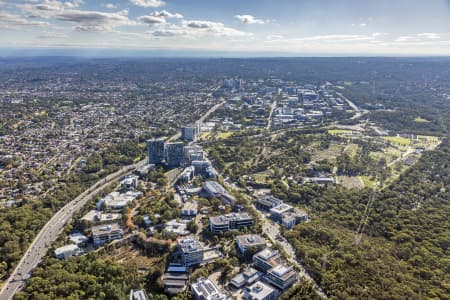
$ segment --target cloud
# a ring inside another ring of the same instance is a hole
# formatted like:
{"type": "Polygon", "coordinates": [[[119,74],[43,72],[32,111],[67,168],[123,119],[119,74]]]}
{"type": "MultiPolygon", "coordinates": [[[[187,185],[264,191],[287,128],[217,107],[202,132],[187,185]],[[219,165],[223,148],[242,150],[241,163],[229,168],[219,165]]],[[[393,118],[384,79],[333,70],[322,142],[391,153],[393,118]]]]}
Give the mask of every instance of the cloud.
{"type": "Polygon", "coordinates": [[[164,17],[160,17],[154,16],[148,15],[150,16],[142,16],[138,18],[140,21],[151,26],[153,25],[162,24],[166,23],[166,19],[164,17]]]}
{"type": "Polygon", "coordinates": [[[235,15],[235,18],[241,22],[247,24],[265,24],[265,21],[261,19],[258,19],[251,15],[235,15]]]}
{"type": "Polygon", "coordinates": [[[163,11],[156,11],[151,14],[153,16],[163,17],[165,18],[182,19],[183,17],[184,16],[178,13],[171,13],[165,10],[161,10],[163,11]]]}
{"type": "Polygon", "coordinates": [[[54,32],[50,32],[44,31],[37,37],[40,39],[56,39],[67,38],[68,36],[66,34],[54,32]]]}
{"type": "Polygon", "coordinates": [[[230,36],[228,37],[234,36],[234,37],[251,35],[251,34],[231,28],[226,26],[222,23],[218,22],[207,21],[201,20],[192,20],[190,21],[183,21],[182,26],[186,28],[192,29],[198,33],[206,33],[211,35],[222,36],[230,36]]]}
{"type": "Polygon", "coordinates": [[[441,36],[437,33],[417,33],[417,34],[401,36],[397,37],[394,41],[395,42],[415,42],[428,41],[437,40],[441,39],[441,36]]]}
{"type": "Polygon", "coordinates": [[[164,6],[165,4],[165,2],[161,0],[130,0],[131,3],[137,6],[146,7],[157,7],[164,6]]]}
{"type": "Polygon", "coordinates": [[[164,29],[158,30],[151,32],[152,35],[156,37],[167,37],[184,36],[188,36],[189,34],[189,32],[185,30],[183,30],[179,28],[180,29],[164,29]]]}
{"type": "Polygon", "coordinates": [[[146,16],[142,16],[137,19],[140,20],[140,21],[151,26],[155,25],[164,24],[166,23],[166,19],[182,19],[183,17],[181,14],[177,13],[171,13],[165,10],[162,11],[156,11],[146,16]]]}
{"type": "Polygon", "coordinates": [[[82,5],[83,3],[84,5],[84,1],[82,0],[74,0],[70,1],[64,2],[64,7],[69,8],[69,9],[76,8],[82,5]]]}
{"type": "Polygon", "coordinates": [[[284,36],[282,35],[269,35],[265,38],[268,40],[280,40],[284,38],[284,36]]]}
{"type": "Polygon", "coordinates": [[[250,36],[251,34],[231,28],[226,26],[222,23],[203,20],[184,20],[178,24],[162,24],[157,30],[146,32],[155,37],[161,38],[166,37],[179,37],[181,36],[190,39],[195,39],[205,37],[237,37],[250,36]]]}
{"type": "Polygon", "coordinates": [[[118,6],[112,3],[105,3],[107,4],[102,4],[102,6],[108,9],[116,9],[117,7],[118,6]]]}
{"type": "Polygon", "coordinates": [[[5,12],[0,12],[0,29],[15,30],[19,29],[22,27],[46,26],[50,25],[49,23],[40,21],[32,20],[23,17],[18,15],[12,14],[5,12]]]}
{"type": "Polygon", "coordinates": [[[54,18],[58,20],[72,23],[76,24],[75,29],[79,31],[111,31],[115,27],[125,25],[131,25],[135,23],[127,18],[128,12],[129,11],[125,10],[115,13],[110,13],[95,11],[67,10],[54,14],[54,18]]]}

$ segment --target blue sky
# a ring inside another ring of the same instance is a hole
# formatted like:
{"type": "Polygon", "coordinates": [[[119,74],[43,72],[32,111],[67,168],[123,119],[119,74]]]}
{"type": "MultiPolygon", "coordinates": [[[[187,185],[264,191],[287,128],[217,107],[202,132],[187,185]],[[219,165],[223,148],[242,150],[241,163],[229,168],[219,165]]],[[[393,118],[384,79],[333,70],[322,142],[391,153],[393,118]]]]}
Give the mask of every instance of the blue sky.
{"type": "Polygon", "coordinates": [[[0,0],[0,48],[79,49],[88,48],[132,50],[162,50],[215,52],[268,53],[294,55],[450,55],[450,0],[253,0],[43,0],[0,0]]]}

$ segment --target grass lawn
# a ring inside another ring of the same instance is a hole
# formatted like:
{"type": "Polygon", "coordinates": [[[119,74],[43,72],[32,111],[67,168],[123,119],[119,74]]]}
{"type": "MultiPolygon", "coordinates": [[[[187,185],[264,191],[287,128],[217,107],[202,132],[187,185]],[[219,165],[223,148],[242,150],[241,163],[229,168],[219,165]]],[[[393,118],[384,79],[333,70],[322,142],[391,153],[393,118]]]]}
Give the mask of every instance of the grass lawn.
{"type": "Polygon", "coordinates": [[[234,132],[230,131],[226,132],[221,132],[217,133],[217,138],[220,139],[224,139],[228,138],[234,134],[234,132]]]}
{"type": "Polygon", "coordinates": [[[414,121],[418,123],[428,123],[429,121],[419,116],[415,118],[414,121]]]}
{"type": "Polygon", "coordinates": [[[359,148],[360,147],[356,144],[351,144],[347,145],[344,149],[344,153],[345,153],[351,157],[355,157],[356,154],[359,148]]]}
{"type": "Polygon", "coordinates": [[[383,137],[383,139],[394,144],[400,145],[407,146],[411,145],[411,139],[407,138],[405,138],[397,136],[385,136],[387,137],[383,137]]]}
{"type": "Polygon", "coordinates": [[[329,129],[328,132],[329,134],[334,135],[347,135],[352,134],[352,131],[351,130],[339,129],[329,129]]]}

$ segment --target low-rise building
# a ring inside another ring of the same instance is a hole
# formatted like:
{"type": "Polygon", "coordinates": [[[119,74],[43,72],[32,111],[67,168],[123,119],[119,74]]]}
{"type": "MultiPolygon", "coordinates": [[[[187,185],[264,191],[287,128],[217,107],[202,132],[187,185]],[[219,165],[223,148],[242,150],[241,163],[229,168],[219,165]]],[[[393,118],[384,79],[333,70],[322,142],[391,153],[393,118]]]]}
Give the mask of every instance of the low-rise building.
{"type": "Polygon", "coordinates": [[[65,259],[70,258],[70,257],[79,255],[81,253],[81,249],[77,246],[79,245],[72,244],[67,245],[62,247],[60,247],[54,250],[54,254],[56,258],[61,259],[65,259]]]}
{"type": "Polygon", "coordinates": [[[266,272],[271,269],[277,266],[281,263],[281,259],[278,251],[268,248],[266,248],[253,256],[254,267],[264,272],[266,272]]]}
{"type": "Polygon", "coordinates": [[[271,195],[267,195],[260,197],[256,198],[256,199],[255,203],[257,208],[268,211],[273,208],[283,203],[283,201],[271,195]]]}
{"type": "Polygon", "coordinates": [[[250,235],[245,235],[237,236],[236,239],[236,244],[238,248],[242,254],[250,253],[254,253],[259,251],[263,249],[266,245],[266,241],[261,236],[254,234],[248,234],[250,235]]]}
{"type": "Polygon", "coordinates": [[[267,282],[282,290],[284,290],[288,289],[291,285],[295,283],[297,279],[297,276],[295,271],[291,266],[287,266],[283,264],[281,264],[269,270],[268,271],[266,277],[267,282]]]}
{"type": "Polygon", "coordinates": [[[277,290],[266,284],[260,281],[258,281],[253,284],[245,289],[243,297],[248,300],[274,300],[278,298],[278,294],[277,290]]]}
{"type": "Polygon", "coordinates": [[[263,274],[255,269],[250,267],[250,268],[246,269],[245,271],[238,274],[231,279],[230,284],[237,288],[241,288],[244,286],[249,284],[253,284],[254,282],[259,281],[263,274]]]}
{"type": "Polygon", "coordinates": [[[149,300],[149,299],[145,291],[143,290],[130,290],[130,295],[129,299],[132,300],[149,300]]]}
{"type": "Polygon", "coordinates": [[[208,198],[217,198],[221,200],[224,205],[229,205],[234,206],[236,202],[236,200],[222,185],[215,181],[207,181],[203,183],[203,189],[205,193],[208,198]]]}
{"type": "Polygon", "coordinates": [[[87,243],[89,239],[88,237],[79,232],[75,232],[70,235],[69,234],[69,239],[73,244],[80,245],[87,243]]]}
{"type": "Polygon", "coordinates": [[[292,227],[301,222],[307,221],[308,219],[307,213],[304,211],[293,207],[287,204],[283,203],[271,209],[270,210],[270,217],[275,221],[283,225],[288,229],[292,228],[292,227]]]}
{"type": "Polygon", "coordinates": [[[196,282],[191,285],[191,289],[194,300],[231,300],[232,298],[224,291],[220,290],[211,280],[204,278],[199,278],[196,282]]]}
{"type": "Polygon", "coordinates": [[[183,264],[186,266],[198,265],[203,262],[204,252],[204,248],[202,244],[198,240],[194,238],[186,238],[178,240],[178,246],[181,253],[183,264]]]}
{"type": "Polygon", "coordinates": [[[142,196],[142,192],[137,192],[129,191],[125,193],[115,192],[113,192],[108,195],[101,200],[103,204],[107,210],[123,210],[127,204],[133,201],[137,198],[141,196],[142,196]]]}
{"type": "Polygon", "coordinates": [[[117,223],[112,223],[114,224],[92,226],[94,227],[91,228],[92,234],[93,242],[95,246],[100,246],[110,241],[119,239],[123,237],[123,232],[119,224],[117,223]]]}
{"type": "Polygon", "coordinates": [[[182,236],[188,235],[191,233],[190,232],[187,228],[187,223],[185,222],[180,222],[175,219],[173,219],[164,224],[164,230],[169,233],[173,233],[177,235],[182,236]]]}
{"type": "Polygon", "coordinates": [[[270,217],[275,221],[280,223],[282,222],[283,214],[287,213],[288,212],[293,212],[294,210],[294,208],[287,204],[283,203],[270,209],[270,217]]]}
{"type": "Polygon", "coordinates": [[[224,232],[235,229],[240,229],[244,227],[248,227],[254,225],[254,219],[247,213],[232,213],[226,215],[214,216],[209,218],[209,223],[211,232],[215,233],[219,233],[224,232]]]}
{"type": "Polygon", "coordinates": [[[184,272],[178,272],[168,271],[163,275],[164,289],[165,292],[171,295],[174,295],[179,293],[183,291],[186,287],[187,282],[188,278],[187,274],[184,272]]]}
{"type": "Polygon", "coordinates": [[[105,213],[102,211],[95,210],[91,210],[87,213],[80,220],[85,221],[90,223],[99,224],[109,223],[116,222],[121,219],[122,215],[119,213],[105,213]]]}
{"type": "Polygon", "coordinates": [[[191,216],[196,216],[198,212],[198,204],[194,202],[186,202],[181,210],[181,215],[184,216],[193,217],[191,216]]]}
{"type": "Polygon", "coordinates": [[[121,187],[123,189],[127,190],[131,190],[137,188],[138,184],[138,178],[140,178],[136,175],[128,175],[120,181],[121,187]]]}

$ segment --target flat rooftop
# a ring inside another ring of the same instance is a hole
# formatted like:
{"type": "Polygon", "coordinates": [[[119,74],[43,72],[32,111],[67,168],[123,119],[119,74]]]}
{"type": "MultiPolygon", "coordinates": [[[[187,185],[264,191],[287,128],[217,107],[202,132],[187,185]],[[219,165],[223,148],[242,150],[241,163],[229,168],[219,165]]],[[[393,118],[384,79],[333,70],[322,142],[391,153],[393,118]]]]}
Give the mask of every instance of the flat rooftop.
{"type": "Polygon", "coordinates": [[[249,220],[254,219],[247,213],[244,212],[240,213],[234,213],[223,215],[210,217],[210,222],[215,225],[223,225],[227,224],[231,221],[249,220]]]}
{"type": "Polygon", "coordinates": [[[92,232],[93,235],[97,235],[108,234],[112,232],[119,231],[121,231],[122,230],[119,224],[117,223],[111,223],[113,224],[103,225],[98,225],[94,226],[91,228],[92,232]]]}
{"type": "Polygon", "coordinates": [[[250,235],[245,235],[237,236],[236,239],[239,243],[245,247],[249,247],[253,246],[262,245],[266,243],[265,239],[263,238],[259,235],[253,234],[248,234],[250,235]]]}
{"type": "Polygon", "coordinates": [[[270,212],[280,214],[284,214],[282,213],[288,212],[288,211],[293,209],[293,207],[287,204],[284,203],[270,209],[270,212]]]}
{"type": "Polygon", "coordinates": [[[180,248],[183,253],[188,253],[192,252],[201,251],[203,250],[203,246],[197,239],[193,238],[187,238],[183,239],[179,239],[178,242],[180,248]]]}
{"type": "Polygon", "coordinates": [[[253,299],[265,299],[271,294],[275,291],[275,289],[268,285],[260,281],[259,281],[246,288],[246,293],[250,295],[252,300],[253,299]]]}

